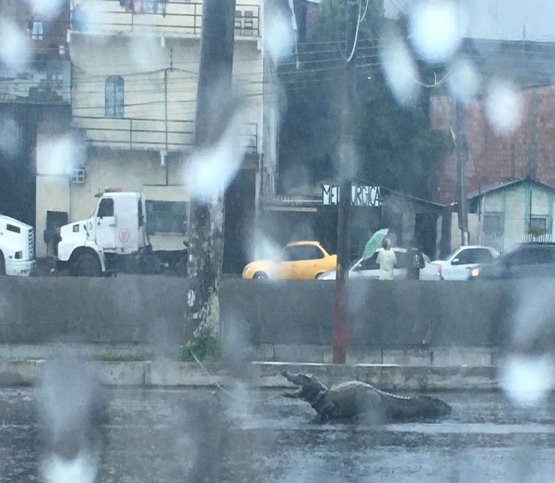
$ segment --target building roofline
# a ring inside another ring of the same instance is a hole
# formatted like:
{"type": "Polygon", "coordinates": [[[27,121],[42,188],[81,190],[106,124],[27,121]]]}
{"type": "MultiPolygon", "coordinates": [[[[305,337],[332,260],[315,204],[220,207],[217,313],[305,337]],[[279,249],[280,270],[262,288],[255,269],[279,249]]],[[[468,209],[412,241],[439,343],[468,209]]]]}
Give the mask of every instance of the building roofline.
{"type": "Polygon", "coordinates": [[[475,190],[467,194],[467,198],[471,200],[494,191],[500,190],[522,183],[528,183],[533,184],[542,188],[555,192],[555,187],[546,184],[536,180],[530,177],[523,177],[521,178],[507,180],[497,183],[486,185],[475,190]]]}

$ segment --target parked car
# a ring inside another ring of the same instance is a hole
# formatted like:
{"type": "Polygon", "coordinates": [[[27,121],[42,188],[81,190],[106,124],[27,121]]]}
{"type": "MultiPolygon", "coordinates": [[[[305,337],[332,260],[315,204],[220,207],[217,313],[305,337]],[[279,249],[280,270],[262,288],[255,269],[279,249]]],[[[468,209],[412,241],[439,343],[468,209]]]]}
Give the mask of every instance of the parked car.
{"type": "Polygon", "coordinates": [[[535,277],[555,277],[555,243],[539,242],[522,243],[512,250],[504,254],[491,264],[472,268],[469,279],[490,280],[517,279],[535,277]]]}
{"type": "Polygon", "coordinates": [[[421,270],[421,280],[467,280],[471,270],[481,265],[491,263],[500,255],[495,249],[483,246],[462,246],[454,251],[445,258],[432,261],[430,265],[421,270]]]}
{"type": "MultiPolygon", "coordinates": [[[[357,259],[349,268],[349,278],[364,278],[379,279],[379,267],[376,262],[377,256],[381,248],[371,257],[365,260],[362,258],[357,259]]],[[[394,269],[394,279],[406,279],[407,259],[407,250],[404,248],[399,248],[395,247],[391,249],[395,252],[397,263],[394,269]]],[[[323,280],[336,280],[336,271],[335,269],[321,275],[318,279],[323,280]]],[[[426,266],[431,262],[427,255],[423,254],[424,259],[426,266]]]]}
{"type": "Polygon", "coordinates": [[[284,248],[282,256],[280,260],[265,260],[253,261],[245,266],[242,275],[242,279],[315,279],[320,275],[336,267],[338,257],[334,254],[329,254],[323,246],[318,241],[297,241],[288,243],[284,248]]]}

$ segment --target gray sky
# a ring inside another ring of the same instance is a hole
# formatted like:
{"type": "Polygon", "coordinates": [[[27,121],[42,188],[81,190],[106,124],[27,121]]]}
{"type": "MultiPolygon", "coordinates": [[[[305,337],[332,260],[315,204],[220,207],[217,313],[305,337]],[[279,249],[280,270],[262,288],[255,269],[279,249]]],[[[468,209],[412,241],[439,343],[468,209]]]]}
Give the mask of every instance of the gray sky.
{"type": "MultiPolygon", "coordinates": [[[[469,19],[465,37],[476,38],[506,40],[522,40],[555,42],[555,30],[553,26],[555,22],[555,1],[551,0],[460,0],[461,8],[466,9],[469,19]]],[[[384,6],[387,17],[395,17],[401,9],[406,11],[417,0],[384,0],[384,6]]]]}

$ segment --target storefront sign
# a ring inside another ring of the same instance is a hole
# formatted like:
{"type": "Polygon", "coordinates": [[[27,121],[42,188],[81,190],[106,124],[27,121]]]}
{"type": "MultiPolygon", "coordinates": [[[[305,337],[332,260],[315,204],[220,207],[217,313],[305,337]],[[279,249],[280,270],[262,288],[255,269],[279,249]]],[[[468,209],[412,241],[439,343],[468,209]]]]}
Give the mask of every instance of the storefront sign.
{"type": "MultiPolygon", "coordinates": [[[[372,207],[377,207],[381,206],[380,188],[377,186],[363,186],[351,185],[351,206],[372,207]]],[[[337,205],[339,201],[340,186],[336,185],[322,185],[322,199],[323,205],[337,205]]]]}

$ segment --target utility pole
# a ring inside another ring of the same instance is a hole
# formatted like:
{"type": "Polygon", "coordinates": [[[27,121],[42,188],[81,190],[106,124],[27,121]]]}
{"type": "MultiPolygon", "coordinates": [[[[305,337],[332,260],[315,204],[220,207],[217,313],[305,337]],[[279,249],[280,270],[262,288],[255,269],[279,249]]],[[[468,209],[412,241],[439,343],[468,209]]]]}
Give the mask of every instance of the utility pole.
{"type": "Polygon", "coordinates": [[[461,245],[465,246],[469,244],[468,216],[468,210],[466,186],[466,165],[468,156],[466,136],[465,117],[465,112],[464,108],[459,101],[455,101],[456,126],[455,145],[457,164],[457,190],[458,212],[458,222],[461,238],[461,245]]]}
{"type": "Polygon", "coordinates": [[[337,259],[336,286],[334,302],[333,347],[333,363],[344,364],[346,357],[346,327],[348,310],[346,285],[350,259],[350,224],[351,184],[354,157],[353,112],[355,85],[355,69],[356,33],[358,25],[360,12],[360,4],[355,0],[347,0],[346,41],[346,61],[343,82],[343,98],[341,118],[341,134],[339,160],[339,184],[340,188],[338,209],[337,236],[337,259]]]}
{"type": "MultiPolygon", "coordinates": [[[[199,74],[198,78],[194,144],[195,149],[207,148],[216,143],[225,128],[227,104],[225,100],[231,98],[234,31],[235,0],[203,0],[199,74]]],[[[224,191],[220,192],[212,199],[191,199],[187,275],[193,282],[194,288],[189,291],[187,301],[193,322],[198,325],[212,321],[214,316],[212,312],[217,303],[219,281],[222,271],[223,255],[224,191]]]]}

